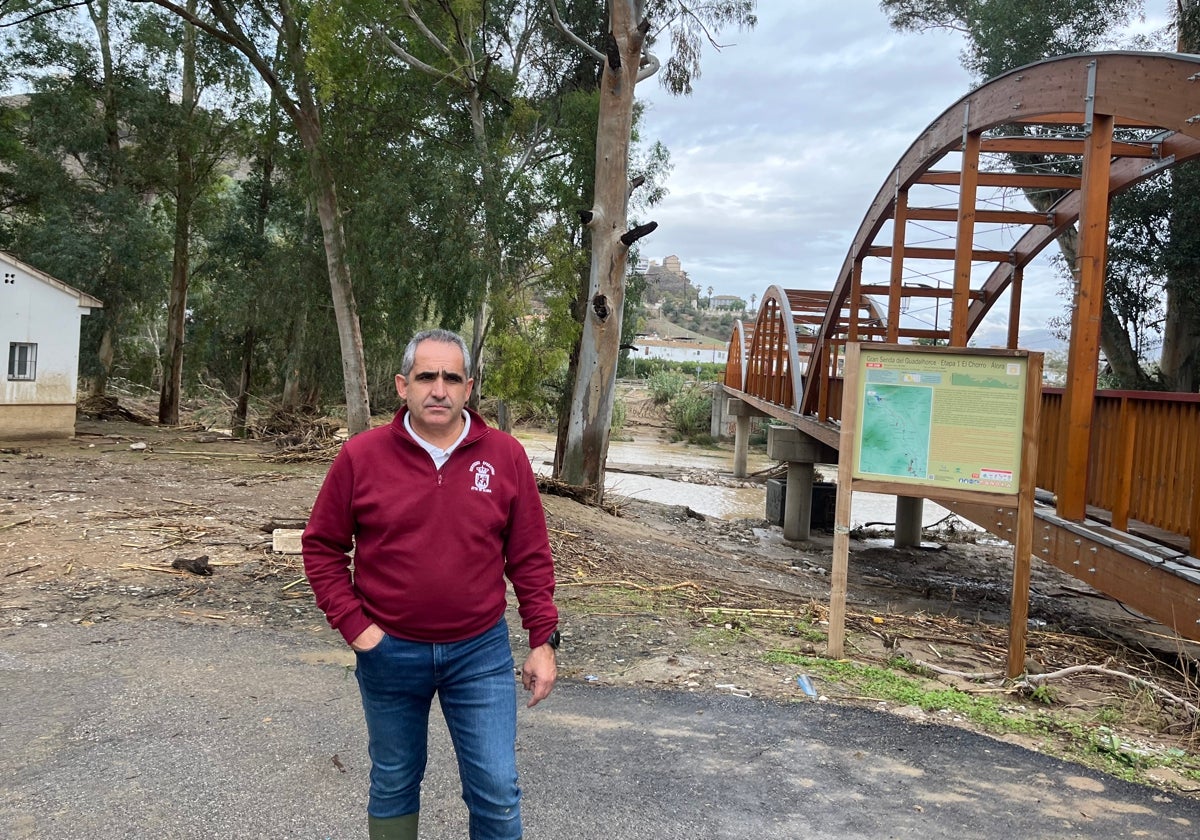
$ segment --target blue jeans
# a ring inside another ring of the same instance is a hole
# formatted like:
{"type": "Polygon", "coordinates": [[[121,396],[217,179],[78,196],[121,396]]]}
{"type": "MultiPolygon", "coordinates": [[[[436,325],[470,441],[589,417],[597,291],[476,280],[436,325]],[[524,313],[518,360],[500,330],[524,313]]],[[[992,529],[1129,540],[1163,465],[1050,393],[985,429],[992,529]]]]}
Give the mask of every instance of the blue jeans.
{"type": "Polygon", "coordinates": [[[470,840],[516,840],[522,836],[515,751],[516,725],[516,690],[506,621],[478,636],[461,642],[442,644],[418,643],[387,636],[371,651],[357,653],[357,674],[367,726],[371,762],[368,815],[381,819],[414,813],[420,810],[420,787],[426,766],[428,721],[432,698],[436,692],[455,749],[463,792],[470,816],[469,833],[470,840]]]}

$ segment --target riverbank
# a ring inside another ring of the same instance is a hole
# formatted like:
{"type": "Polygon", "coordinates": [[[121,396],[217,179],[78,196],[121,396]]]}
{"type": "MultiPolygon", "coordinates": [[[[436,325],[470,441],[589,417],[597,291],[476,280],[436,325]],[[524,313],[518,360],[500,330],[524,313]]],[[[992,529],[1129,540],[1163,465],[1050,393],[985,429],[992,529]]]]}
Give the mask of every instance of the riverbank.
{"type": "MultiPolygon", "coordinates": [[[[726,694],[801,703],[809,699],[796,677],[807,676],[825,702],[878,707],[913,718],[971,728],[1191,796],[1199,786],[1195,722],[1155,689],[1196,702],[1195,679],[1144,648],[1171,646],[1159,627],[1138,619],[1048,566],[1035,563],[1029,646],[1031,672],[1082,669],[1037,691],[998,678],[1005,654],[1011,551],[946,534],[924,551],[895,551],[886,540],[855,540],[851,562],[848,664],[822,659],[832,536],[819,533],[807,544],[790,543],[761,518],[724,519],[698,515],[686,506],[621,499],[618,516],[553,495],[543,495],[556,556],[565,643],[561,663],[564,676],[592,684],[726,694]]],[[[320,636],[329,632],[308,591],[299,557],[272,552],[272,529],[302,526],[327,467],[327,460],[283,458],[272,443],[234,441],[201,429],[163,429],[122,422],[85,421],[76,440],[6,447],[0,465],[0,628],[72,624],[88,627],[168,620],[204,626],[275,628],[320,636]]]]}

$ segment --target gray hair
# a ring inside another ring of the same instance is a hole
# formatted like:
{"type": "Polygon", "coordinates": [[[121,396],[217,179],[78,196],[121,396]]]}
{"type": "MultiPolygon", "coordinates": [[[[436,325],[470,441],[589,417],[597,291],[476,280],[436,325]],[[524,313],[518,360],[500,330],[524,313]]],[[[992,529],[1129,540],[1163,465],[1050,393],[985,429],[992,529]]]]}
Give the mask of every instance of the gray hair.
{"type": "Polygon", "coordinates": [[[464,339],[456,333],[442,329],[432,329],[419,332],[410,340],[404,352],[400,371],[400,375],[407,377],[411,371],[414,364],[417,345],[423,341],[427,340],[456,345],[462,353],[465,373],[469,378],[471,368],[470,353],[464,339]]]}

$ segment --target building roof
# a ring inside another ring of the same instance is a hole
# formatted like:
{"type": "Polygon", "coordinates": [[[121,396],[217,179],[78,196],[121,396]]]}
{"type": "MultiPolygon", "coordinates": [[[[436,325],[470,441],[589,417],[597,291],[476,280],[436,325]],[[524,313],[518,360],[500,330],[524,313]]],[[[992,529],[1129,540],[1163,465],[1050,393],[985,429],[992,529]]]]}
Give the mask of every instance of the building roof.
{"type": "Polygon", "coordinates": [[[32,266],[19,260],[6,252],[0,251],[0,261],[29,274],[40,281],[69,295],[77,298],[79,307],[101,309],[105,306],[100,300],[67,284],[32,266]]]}

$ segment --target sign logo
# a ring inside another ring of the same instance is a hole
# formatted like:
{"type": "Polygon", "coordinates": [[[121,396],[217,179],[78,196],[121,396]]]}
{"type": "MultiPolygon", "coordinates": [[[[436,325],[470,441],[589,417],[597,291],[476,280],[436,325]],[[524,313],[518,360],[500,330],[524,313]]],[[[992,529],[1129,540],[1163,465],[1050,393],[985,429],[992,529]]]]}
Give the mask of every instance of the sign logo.
{"type": "Polygon", "coordinates": [[[477,492],[491,493],[490,486],[490,479],[495,473],[495,469],[489,462],[478,460],[471,464],[470,469],[474,476],[474,484],[471,489],[477,492]]]}

